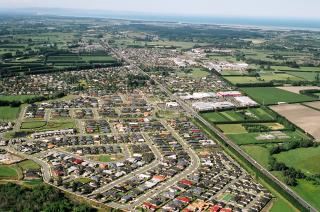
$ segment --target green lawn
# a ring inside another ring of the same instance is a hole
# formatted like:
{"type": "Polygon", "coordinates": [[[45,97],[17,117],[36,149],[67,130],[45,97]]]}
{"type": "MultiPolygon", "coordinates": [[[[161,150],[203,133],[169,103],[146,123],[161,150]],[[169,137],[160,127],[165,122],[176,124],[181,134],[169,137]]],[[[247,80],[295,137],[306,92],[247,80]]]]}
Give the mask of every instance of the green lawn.
{"type": "Polygon", "coordinates": [[[277,88],[271,87],[249,87],[247,88],[242,88],[243,91],[252,98],[259,103],[267,105],[278,104],[278,102],[284,102],[291,103],[300,102],[313,101],[317,99],[311,97],[299,94],[294,93],[277,88]]]}
{"type": "Polygon", "coordinates": [[[40,128],[46,126],[47,122],[45,121],[29,121],[27,122],[22,122],[21,127],[21,129],[35,129],[40,128]]]}
{"type": "Polygon", "coordinates": [[[64,129],[68,129],[75,128],[76,126],[74,121],[69,119],[62,119],[64,120],[46,122],[44,121],[39,121],[23,122],[21,126],[21,129],[27,129],[36,131],[40,132],[43,131],[47,131],[64,129]]]}
{"type": "Polygon", "coordinates": [[[24,161],[23,161],[17,164],[17,165],[23,169],[24,170],[36,169],[40,169],[40,166],[38,164],[31,160],[26,160],[24,161]]]}
{"type": "Polygon", "coordinates": [[[0,165],[0,178],[14,178],[18,176],[17,172],[13,167],[5,165],[0,165]]]}
{"type": "Polygon", "coordinates": [[[283,152],[279,154],[276,155],[277,160],[283,162],[288,166],[290,167],[294,167],[302,171],[307,174],[320,174],[320,146],[316,148],[310,147],[312,148],[301,148],[293,150],[291,150],[287,152],[283,152]]]}
{"type": "Polygon", "coordinates": [[[265,167],[269,166],[268,165],[269,157],[270,156],[269,151],[266,147],[258,145],[242,145],[241,148],[247,153],[255,160],[260,164],[265,167]]]}
{"type": "Polygon", "coordinates": [[[0,109],[0,120],[13,120],[17,119],[18,116],[20,112],[20,107],[13,107],[5,106],[1,106],[0,109]]]}
{"type": "Polygon", "coordinates": [[[315,185],[308,181],[304,180],[298,180],[298,184],[296,187],[292,187],[293,190],[295,191],[303,198],[308,202],[319,210],[320,210],[320,200],[319,196],[320,192],[320,185],[315,185]]]}
{"type": "Polygon", "coordinates": [[[294,210],[290,204],[281,198],[276,198],[275,202],[273,204],[272,209],[271,207],[270,212],[294,212],[298,210],[294,210]]]}
{"type": "Polygon", "coordinates": [[[85,177],[81,178],[77,178],[73,180],[76,182],[79,182],[85,184],[86,184],[92,181],[90,178],[86,178],[85,177]]]}
{"type": "Polygon", "coordinates": [[[108,162],[112,161],[111,157],[108,155],[102,155],[98,157],[98,160],[101,162],[108,162]]]}
{"type": "Polygon", "coordinates": [[[0,100],[5,101],[20,101],[25,102],[25,101],[34,97],[36,96],[34,95],[0,95],[0,100]]]}
{"type": "Polygon", "coordinates": [[[218,124],[220,125],[216,125],[226,134],[232,134],[247,133],[246,129],[240,124],[218,124]]]}

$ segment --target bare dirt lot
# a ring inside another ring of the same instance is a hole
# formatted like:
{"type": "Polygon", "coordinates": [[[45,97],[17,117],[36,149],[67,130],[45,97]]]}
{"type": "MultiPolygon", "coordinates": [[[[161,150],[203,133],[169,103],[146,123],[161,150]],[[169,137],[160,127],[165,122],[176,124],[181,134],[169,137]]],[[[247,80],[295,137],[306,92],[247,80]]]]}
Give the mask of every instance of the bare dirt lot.
{"type": "Polygon", "coordinates": [[[320,87],[316,86],[285,86],[283,87],[277,87],[277,88],[291,92],[299,94],[300,91],[303,90],[318,89],[320,89],[320,87]]]}
{"type": "Polygon", "coordinates": [[[312,102],[306,103],[304,104],[309,106],[320,110],[320,101],[316,101],[318,102],[312,102]]]}
{"type": "Polygon", "coordinates": [[[282,105],[272,106],[271,108],[275,111],[284,116],[289,120],[310,134],[315,138],[320,141],[320,127],[319,123],[320,117],[320,111],[315,110],[311,108],[304,106],[300,104],[286,104],[282,105]]]}

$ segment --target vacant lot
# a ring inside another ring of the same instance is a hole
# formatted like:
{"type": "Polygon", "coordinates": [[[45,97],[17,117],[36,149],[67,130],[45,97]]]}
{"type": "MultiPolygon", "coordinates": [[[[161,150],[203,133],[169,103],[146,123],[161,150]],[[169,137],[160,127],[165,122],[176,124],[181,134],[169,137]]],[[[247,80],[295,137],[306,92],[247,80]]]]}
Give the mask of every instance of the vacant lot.
{"type": "Polygon", "coordinates": [[[283,87],[277,87],[277,88],[291,92],[298,94],[300,94],[300,91],[304,90],[315,89],[320,89],[320,87],[316,86],[287,86],[283,87]]]}
{"type": "Polygon", "coordinates": [[[271,107],[273,110],[286,117],[287,119],[295,124],[310,134],[316,139],[320,139],[320,128],[319,124],[320,116],[320,111],[315,110],[311,108],[298,104],[285,104],[287,105],[283,105],[273,106],[271,107]]]}
{"type": "Polygon", "coordinates": [[[304,95],[298,94],[280,89],[279,88],[269,87],[250,87],[246,88],[242,88],[243,91],[253,99],[261,104],[270,105],[274,104],[278,104],[280,102],[293,103],[310,101],[314,101],[317,99],[304,95]]]}

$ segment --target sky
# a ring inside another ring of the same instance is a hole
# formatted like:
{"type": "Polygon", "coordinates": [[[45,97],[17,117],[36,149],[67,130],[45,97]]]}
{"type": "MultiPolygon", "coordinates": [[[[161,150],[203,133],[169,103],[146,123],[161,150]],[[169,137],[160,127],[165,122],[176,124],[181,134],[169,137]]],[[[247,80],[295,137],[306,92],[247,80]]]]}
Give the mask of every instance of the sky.
{"type": "Polygon", "coordinates": [[[0,0],[0,7],[5,8],[21,8],[34,7],[57,8],[79,9],[92,10],[100,10],[122,12],[128,11],[133,12],[138,12],[162,14],[199,16],[228,17],[250,17],[273,18],[286,18],[309,19],[320,19],[320,14],[319,10],[320,6],[320,0],[0,0]]]}

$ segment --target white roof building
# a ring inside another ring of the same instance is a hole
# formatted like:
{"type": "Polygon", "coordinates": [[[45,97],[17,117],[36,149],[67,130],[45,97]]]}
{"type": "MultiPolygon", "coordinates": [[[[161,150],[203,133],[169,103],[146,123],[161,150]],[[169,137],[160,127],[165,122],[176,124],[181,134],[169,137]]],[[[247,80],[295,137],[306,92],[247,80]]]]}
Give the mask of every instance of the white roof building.
{"type": "Polygon", "coordinates": [[[239,102],[241,106],[254,106],[259,105],[249,97],[245,96],[237,96],[239,97],[234,97],[236,101],[238,101],[239,102]]]}

